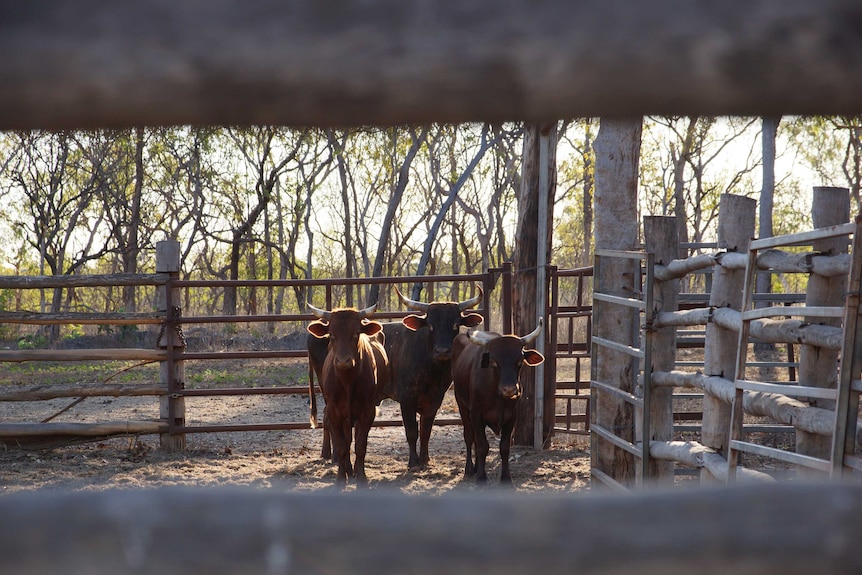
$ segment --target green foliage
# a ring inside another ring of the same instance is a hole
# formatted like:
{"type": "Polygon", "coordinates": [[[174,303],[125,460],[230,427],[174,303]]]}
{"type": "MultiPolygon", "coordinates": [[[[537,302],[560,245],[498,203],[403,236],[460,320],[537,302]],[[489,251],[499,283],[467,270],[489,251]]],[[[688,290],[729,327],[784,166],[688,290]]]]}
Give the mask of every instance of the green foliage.
{"type": "Polygon", "coordinates": [[[74,339],[80,337],[84,335],[83,329],[81,325],[74,324],[70,324],[65,327],[63,338],[66,339],[74,339]]]}
{"type": "Polygon", "coordinates": [[[42,349],[46,348],[48,344],[48,340],[46,336],[38,334],[33,334],[24,336],[18,340],[18,350],[25,350],[42,349]]]}

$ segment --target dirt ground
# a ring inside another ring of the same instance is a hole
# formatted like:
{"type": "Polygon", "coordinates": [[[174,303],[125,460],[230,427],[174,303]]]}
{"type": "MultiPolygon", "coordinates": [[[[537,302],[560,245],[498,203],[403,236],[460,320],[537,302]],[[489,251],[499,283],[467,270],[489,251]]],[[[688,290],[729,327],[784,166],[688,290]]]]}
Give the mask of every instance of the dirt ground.
{"type": "MultiPolygon", "coordinates": [[[[187,435],[187,449],[180,454],[160,451],[158,435],[119,438],[44,450],[0,449],[0,492],[5,494],[29,490],[93,490],[150,488],[173,485],[199,486],[240,485],[284,491],[309,491],[334,488],[335,466],[319,458],[322,430],[197,433],[187,435]]],[[[366,467],[370,490],[396,490],[406,494],[442,494],[458,491],[495,488],[499,481],[499,441],[489,432],[491,447],[488,461],[489,477],[488,487],[477,486],[472,478],[464,479],[465,448],[460,426],[436,426],[431,439],[431,465],[425,471],[407,471],[407,446],[402,427],[376,427],[371,430],[366,467]]],[[[511,466],[516,492],[579,492],[589,489],[589,444],[583,437],[557,436],[549,448],[541,451],[514,446],[511,455],[511,466]]],[[[308,404],[306,395],[258,395],[186,398],[188,425],[308,421],[308,404]]],[[[100,397],[83,400],[51,420],[59,422],[89,422],[158,419],[157,398],[100,397]]],[[[41,421],[60,412],[73,401],[68,398],[37,402],[0,402],[0,423],[41,421]]],[[[386,400],[377,419],[400,419],[399,404],[386,400]]],[[[450,392],[438,417],[457,418],[457,408],[450,392]]],[[[262,373],[267,369],[251,366],[262,373]]]]}

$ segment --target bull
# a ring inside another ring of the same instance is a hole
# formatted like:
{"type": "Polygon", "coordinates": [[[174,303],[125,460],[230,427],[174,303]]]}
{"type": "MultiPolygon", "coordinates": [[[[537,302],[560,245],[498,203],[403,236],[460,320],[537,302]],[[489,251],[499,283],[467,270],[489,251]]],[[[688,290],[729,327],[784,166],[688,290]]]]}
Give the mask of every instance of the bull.
{"type": "Polygon", "coordinates": [[[368,435],[375,417],[375,403],[378,371],[385,368],[388,362],[384,346],[374,336],[382,331],[382,326],[379,322],[367,319],[376,309],[376,304],[363,310],[350,309],[324,310],[314,307],[309,302],[308,307],[318,320],[310,323],[307,329],[314,337],[328,340],[327,353],[321,368],[319,382],[326,403],[323,416],[324,427],[330,434],[335,458],[338,464],[336,483],[345,486],[349,476],[355,477],[358,486],[367,485],[364,461],[367,450],[368,435]],[[350,462],[351,431],[355,437],[355,465],[350,462]]]}
{"type": "Polygon", "coordinates": [[[500,437],[501,484],[512,485],[509,461],[512,433],[517,421],[517,404],[521,394],[519,376],[522,365],[536,366],[544,361],[543,355],[534,349],[526,349],[526,345],[536,339],[543,328],[543,322],[540,316],[537,329],[525,336],[507,335],[480,331],[457,335],[453,344],[452,374],[456,399],[463,425],[463,431],[466,450],[465,478],[475,474],[477,482],[487,482],[486,461],[489,449],[486,426],[500,437]],[[472,453],[475,444],[475,465],[472,453]]]}
{"type": "Polygon", "coordinates": [[[396,287],[395,291],[403,304],[408,308],[419,313],[407,315],[400,323],[396,322],[383,324],[386,351],[390,361],[390,385],[382,386],[378,393],[378,401],[387,398],[397,401],[400,405],[401,414],[409,450],[408,469],[414,470],[426,468],[429,463],[429,443],[433,424],[446,392],[451,384],[451,370],[452,344],[462,325],[470,329],[485,320],[482,315],[465,311],[480,304],[483,297],[483,290],[477,284],[478,292],[476,296],[461,302],[439,302],[425,303],[406,298],[396,287]],[[417,452],[417,439],[420,447],[417,452]]]}
{"type": "MultiPolygon", "coordinates": [[[[328,352],[329,344],[328,338],[320,338],[309,332],[307,336],[306,346],[308,354],[308,380],[309,390],[310,424],[312,428],[316,429],[318,424],[317,420],[318,414],[317,397],[315,386],[315,380],[320,384],[322,380],[322,369],[328,352]]],[[[377,366],[377,397],[375,402],[378,406],[381,400],[379,390],[388,386],[390,375],[390,367],[388,359],[381,357],[382,349],[380,345],[373,346],[377,366]]],[[[320,457],[325,460],[333,460],[330,432],[326,424],[326,411],[324,405],[322,426],[323,432],[323,439],[320,457]]],[[[371,337],[372,341],[376,341],[383,345],[385,336],[382,330],[371,337]]]]}

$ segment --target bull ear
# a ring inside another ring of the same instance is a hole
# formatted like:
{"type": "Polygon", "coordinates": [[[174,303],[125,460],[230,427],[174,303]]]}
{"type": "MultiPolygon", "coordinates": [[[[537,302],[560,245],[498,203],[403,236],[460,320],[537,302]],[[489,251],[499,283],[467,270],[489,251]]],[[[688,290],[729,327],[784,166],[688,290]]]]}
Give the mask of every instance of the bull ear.
{"type": "Polygon", "coordinates": [[[427,325],[427,322],[425,317],[413,314],[407,316],[402,319],[402,323],[409,329],[413,331],[417,331],[427,325]]]}
{"type": "Polygon", "coordinates": [[[462,316],[460,323],[463,326],[470,328],[475,327],[482,323],[484,319],[482,315],[475,313],[469,313],[462,316]]]}
{"type": "Polygon", "coordinates": [[[328,325],[320,321],[315,321],[310,323],[307,327],[308,332],[320,339],[328,337],[328,325]]]}
{"type": "Polygon", "coordinates": [[[537,351],[532,349],[524,350],[524,363],[530,366],[535,366],[541,364],[545,359],[543,355],[537,351]]]}
{"type": "Polygon", "coordinates": [[[381,323],[376,321],[370,320],[364,320],[362,327],[362,332],[370,337],[373,336],[379,332],[382,331],[383,327],[381,323]]]}

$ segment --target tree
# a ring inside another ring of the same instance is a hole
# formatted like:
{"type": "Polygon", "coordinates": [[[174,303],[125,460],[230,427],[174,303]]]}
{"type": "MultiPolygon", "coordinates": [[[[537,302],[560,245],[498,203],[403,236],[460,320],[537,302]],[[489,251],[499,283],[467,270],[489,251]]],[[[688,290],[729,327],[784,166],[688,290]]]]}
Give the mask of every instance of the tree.
{"type": "MultiPolygon", "coordinates": [[[[96,191],[101,173],[101,166],[90,162],[71,133],[64,132],[52,133],[35,131],[16,133],[17,144],[22,151],[11,168],[11,180],[25,198],[29,221],[23,220],[15,224],[25,227],[24,237],[39,253],[39,274],[61,275],[79,272],[87,262],[97,260],[108,253],[108,238],[103,234],[101,225],[104,215],[96,191]]],[[[61,310],[63,289],[53,289],[50,311],[55,313],[61,310]]],[[[59,337],[59,326],[51,326],[49,331],[52,342],[59,337]]],[[[42,311],[47,311],[48,305],[42,293],[40,305],[42,311]]]]}
{"type": "MultiPolygon", "coordinates": [[[[381,225],[381,233],[374,262],[374,266],[371,277],[380,277],[384,268],[386,252],[393,223],[396,213],[409,181],[410,167],[420,148],[425,142],[429,131],[429,127],[424,127],[417,133],[415,128],[407,129],[411,139],[410,146],[397,172],[397,179],[392,188],[387,210],[381,225]]],[[[371,305],[378,302],[379,296],[379,285],[375,284],[369,290],[367,304],[371,305]]]]}
{"type": "MultiPolygon", "coordinates": [[[[227,129],[227,136],[245,162],[249,173],[254,181],[252,201],[249,205],[241,192],[230,198],[233,209],[231,220],[234,224],[230,232],[229,244],[228,277],[233,280],[239,279],[239,265],[243,244],[254,242],[253,228],[272,199],[277,182],[296,158],[308,134],[304,131],[290,132],[280,128],[268,127],[259,127],[246,129],[227,129]]],[[[224,315],[235,315],[237,310],[237,291],[235,287],[226,287],[224,294],[224,315]]]]}
{"type": "MultiPolygon", "coordinates": [[[[518,224],[516,236],[516,246],[513,259],[513,329],[518,335],[529,333],[535,329],[538,317],[544,315],[544,310],[538,309],[537,300],[537,271],[539,250],[545,250],[545,261],[550,261],[550,250],[552,243],[552,209],[546,215],[548,233],[544,247],[539,242],[538,231],[540,223],[539,202],[540,170],[548,170],[548,186],[547,195],[548,207],[552,206],[556,188],[556,164],[557,124],[535,125],[525,126],[522,169],[522,182],[518,200],[518,224]],[[547,166],[540,163],[540,139],[543,135],[548,138],[547,166]]],[[[535,401],[537,385],[544,385],[544,381],[536,383],[534,369],[523,369],[520,375],[522,397],[517,406],[519,424],[515,432],[513,442],[522,445],[533,445],[535,441],[534,426],[529,424],[536,419],[535,401]]],[[[543,442],[549,436],[551,427],[543,423],[543,442]]],[[[554,397],[550,389],[545,389],[544,397],[554,397]]],[[[546,285],[541,288],[548,290],[546,285]]]]}

